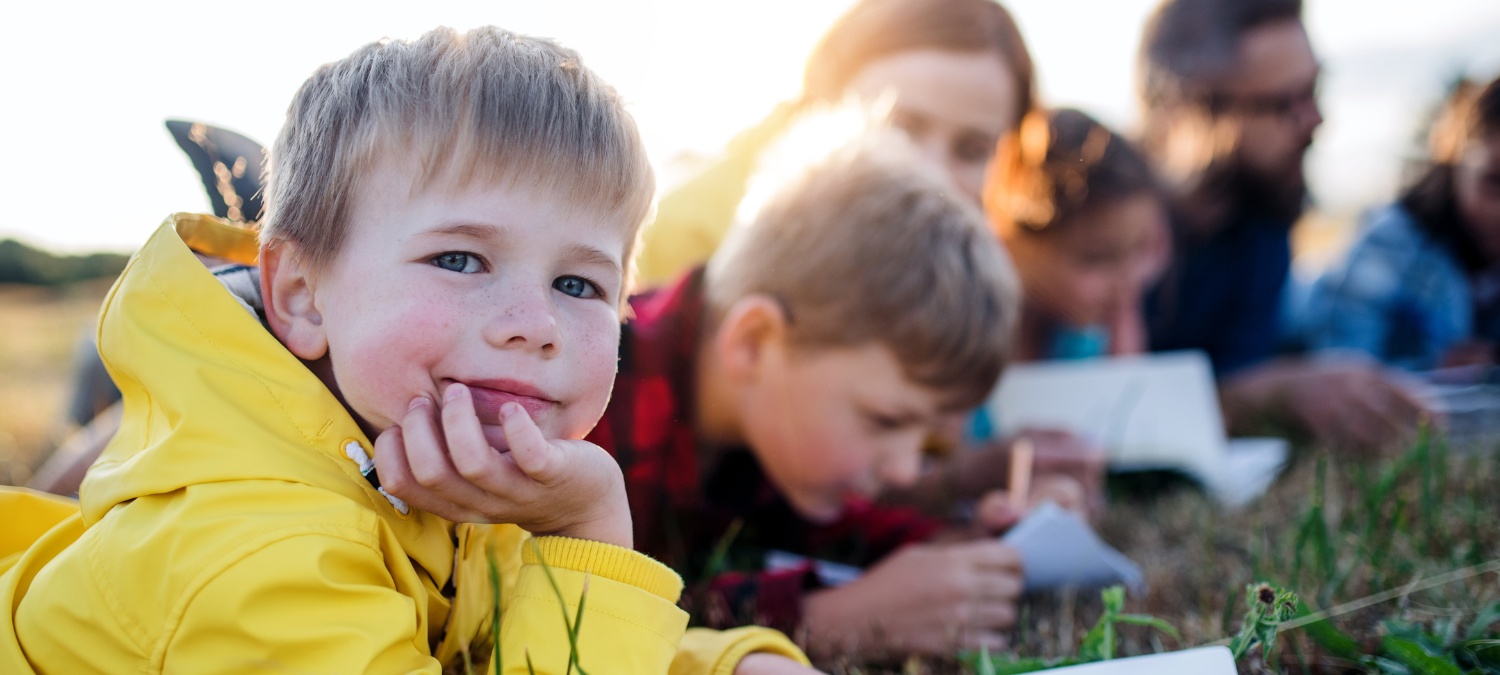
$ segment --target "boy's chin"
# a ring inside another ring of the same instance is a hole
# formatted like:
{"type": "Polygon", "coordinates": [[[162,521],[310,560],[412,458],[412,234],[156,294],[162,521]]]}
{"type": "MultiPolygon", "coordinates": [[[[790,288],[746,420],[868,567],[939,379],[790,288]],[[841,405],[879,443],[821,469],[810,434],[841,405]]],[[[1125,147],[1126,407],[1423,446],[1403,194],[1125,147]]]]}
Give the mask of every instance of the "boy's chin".
{"type": "Polygon", "coordinates": [[[822,525],[830,524],[838,520],[845,512],[845,502],[840,499],[828,499],[819,497],[811,498],[797,498],[789,497],[788,500],[796,512],[803,518],[815,524],[822,525]]]}

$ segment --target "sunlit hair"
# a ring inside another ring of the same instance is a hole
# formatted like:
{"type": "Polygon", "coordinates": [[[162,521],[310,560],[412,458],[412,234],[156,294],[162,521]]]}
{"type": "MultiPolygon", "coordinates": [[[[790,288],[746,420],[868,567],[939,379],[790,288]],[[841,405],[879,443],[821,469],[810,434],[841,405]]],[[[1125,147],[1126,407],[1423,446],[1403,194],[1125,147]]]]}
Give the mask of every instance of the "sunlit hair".
{"type": "Polygon", "coordinates": [[[1240,38],[1253,29],[1273,22],[1301,19],[1303,0],[1164,0],[1148,19],[1140,48],[1138,82],[1142,102],[1148,108],[1201,97],[1209,93],[1219,79],[1231,73],[1235,67],[1240,38]]]}
{"type": "Polygon", "coordinates": [[[1135,196],[1156,194],[1156,184],[1146,160],[1123,138],[1081,111],[1068,108],[1053,111],[1037,110],[1026,117],[1019,130],[1000,141],[984,192],[985,211],[997,233],[1003,236],[1018,232],[1052,232],[1072,221],[1079,215],[1135,196]]]}
{"type": "Polygon", "coordinates": [[[271,153],[262,239],[271,245],[290,240],[316,269],[335,259],[347,235],[349,213],[364,178],[383,159],[412,157],[423,169],[416,189],[424,189],[441,177],[454,177],[461,186],[477,180],[553,191],[566,203],[628,222],[626,261],[630,259],[638,231],[651,207],[655,179],[634,122],[615,91],[581,63],[578,53],[549,40],[520,36],[493,26],[461,33],[439,27],[414,41],[384,39],[364,46],[345,58],[320,67],[297,91],[271,153]]]}
{"type": "Polygon", "coordinates": [[[1473,272],[1481,271],[1487,264],[1480,249],[1461,222],[1455,189],[1455,170],[1470,144],[1500,133],[1500,77],[1484,85],[1466,79],[1456,83],[1433,120],[1428,136],[1428,159],[1412,167],[1412,176],[1399,200],[1402,207],[1410,213],[1419,225],[1448,246],[1465,266],[1473,272]]]}
{"type": "Polygon", "coordinates": [[[999,56],[1014,79],[1018,97],[1015,124],[1035,102],[1035,79],[1032,60],[1020,32],[1008,11],[994,0],[861,0],[845,13],[826,33],[809,57],[804,77],[804,98],[808,100],[839,101],[848,85],[869,63],[907,51],[934,50],[957,52],[991,51],[999,56]]]}
{"type": "Polygon", "coordinates": [[[1147,20],[1138,58],[1137,84],[1142,112],[1141,146],[1176,192],[1182,193],[1214,186],[1204,185],[1222,180],[1228,171],[1239,140],[1237,122],[1216,114],[1210,105],[1222,79],[1234,72],[1241,38],[1253,29],[1275,22],[1301,19],[1302,0],[1164,0],[1147,20]]]}
{"type": "Polygon", "coordinates": [[[1019,304],[1019,284],[1010,261],[986,226],[982,214],[919,157],[905,136],[881,127],[866,131],[795,172],[781,170],[782,183],[750,218],[736,227],[708,264],[706,285],[709,307],[717,322],[736,301],[756,293],[775,299],[787,314],[791,342],[800,348],[856,347],[878,343],[892,350],[910,380],[939,392],[948,408],[956,410],[978,405],[993,388],[1010,353],[1019,304]]]}

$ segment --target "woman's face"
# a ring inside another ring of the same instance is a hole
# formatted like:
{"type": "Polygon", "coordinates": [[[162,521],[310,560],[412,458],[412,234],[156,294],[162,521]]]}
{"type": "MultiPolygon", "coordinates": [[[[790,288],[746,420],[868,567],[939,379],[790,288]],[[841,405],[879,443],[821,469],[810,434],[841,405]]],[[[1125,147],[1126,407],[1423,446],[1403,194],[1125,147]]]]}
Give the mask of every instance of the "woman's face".
{"type": "Polygon", "coordinates": [[[1459,161],[1455,176],[1455,189],[1459,211],[1464,224],[1490,263],[1500,262],[1500,133],[1492,133],[1486,137],[1471,142],[1459,161]]]}
{"type": "Polygon", "coordinates": [[[961,52],[931,49],[901,52],[872,62],[859,71],[849,85],[850,91],[865,100],[874,100],[890,91],[895,97],[892,121],[912,137],[924,157],[946,172],[957,186],[977,204],[980,200],[986,167],[1000,137],[1011,129],[1019,114],[1017,85],[1001,55],[992,51],[961,52]]]}

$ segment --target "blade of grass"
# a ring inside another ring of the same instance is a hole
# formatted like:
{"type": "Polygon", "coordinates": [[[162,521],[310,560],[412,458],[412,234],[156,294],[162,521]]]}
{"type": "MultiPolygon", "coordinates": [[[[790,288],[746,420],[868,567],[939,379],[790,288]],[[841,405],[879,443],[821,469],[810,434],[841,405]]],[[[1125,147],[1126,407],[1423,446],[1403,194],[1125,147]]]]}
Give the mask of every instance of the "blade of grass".
{"type": "MultiPolygon", "coordinates": [[[[587,675],[583,668],[579,659],[578,638],[585,598],[581,595],[578,612],[579,623],[570,622],[567,612],[567,604],[547,562],[536,540],[532,537],[529,541],[550,586],[559,604],[570,645],[569,663],[567,674],[571,675],[572,670],[576,668],[581,675],[587,675]]],[[[588,582],[588,578],[586,575],[583,593],[586,597],[588,582]]]]}
{"type": "Polygon", "coordinates": [[[503,674],[503,661],[500,638],[501,614],[501,575],[499,571],[495,553],[492,543],[487,552],[487,556],[493,604],[491,628],[493,659],[495,665],[494,672],[498,675],[503,674]]]}

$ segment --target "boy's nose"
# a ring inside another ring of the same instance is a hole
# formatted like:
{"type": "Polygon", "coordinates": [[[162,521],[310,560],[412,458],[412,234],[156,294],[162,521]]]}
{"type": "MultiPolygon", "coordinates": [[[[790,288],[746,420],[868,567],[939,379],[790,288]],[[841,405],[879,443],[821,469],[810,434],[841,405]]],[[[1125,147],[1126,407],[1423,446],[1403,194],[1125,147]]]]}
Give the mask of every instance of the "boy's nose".
{"type": "Polygon", "coordinates": [[[909,450],[905,448],[896,449],[888,453],[879,466],[879,479],[884,486],[898,487],[912,486],[918,479],[921,472],[920,438],[917,443],[909,450]]]}
{"type": "Polygon", "coordinates": [[[549,357],[555,354],[560,346],[560,333],[554,309],[544,292],[527,291],[485,326],[482,333],[485,341],[495,347],[503,349],[521,349],[540,352],[549,357]]]}

